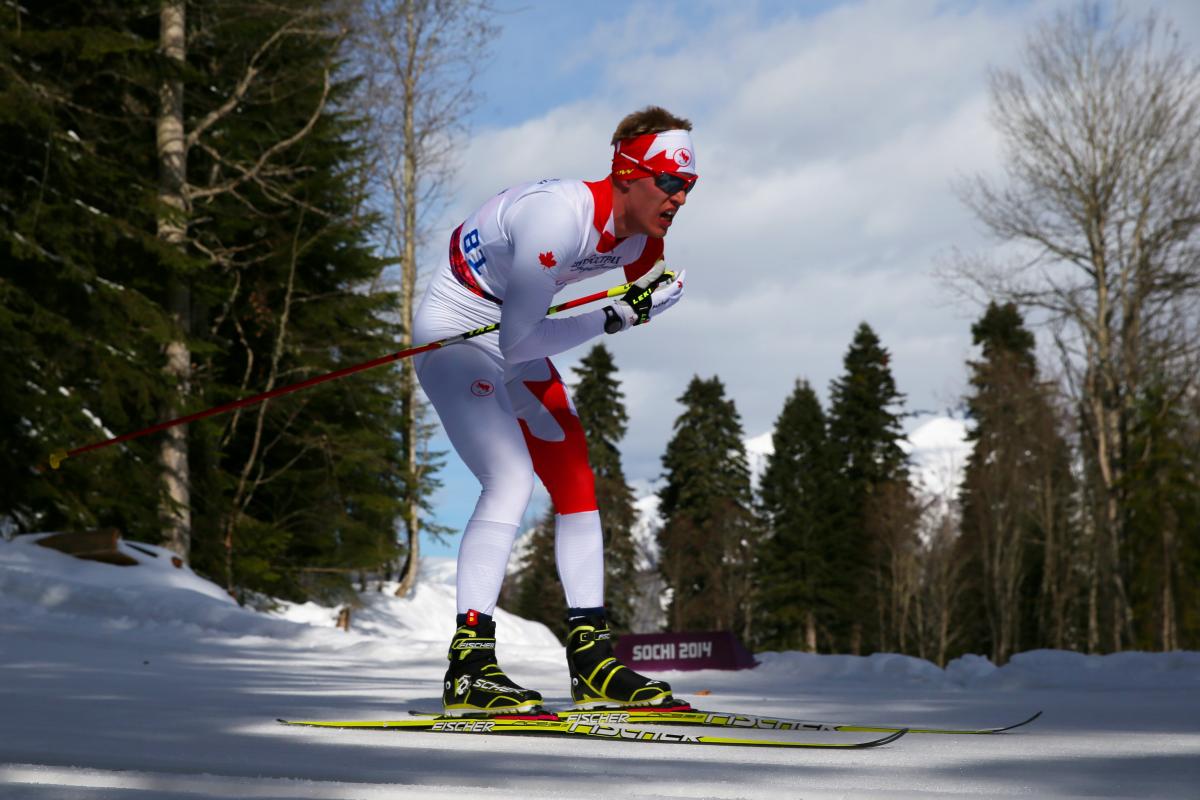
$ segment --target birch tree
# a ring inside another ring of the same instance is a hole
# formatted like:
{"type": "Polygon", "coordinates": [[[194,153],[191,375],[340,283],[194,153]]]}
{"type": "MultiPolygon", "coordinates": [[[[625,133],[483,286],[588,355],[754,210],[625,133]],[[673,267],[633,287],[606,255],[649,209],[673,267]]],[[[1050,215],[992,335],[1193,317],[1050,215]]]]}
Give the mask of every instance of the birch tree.
{"type": "MultiPolygon", "coordinates": [[[[367,117],[371,200],[385,222],[384,254],[398,266],[400,347],[414,346],[411,334],[419,276],[418,263],[426,245],[443,244],[442,232],[431,227],[445,209],[467,118],[477,102],[473,84],[496,30],[490,19],[490,9],[484,0],[353,0],[354,42],[363,82],[359,101],[367,117]]],[[[426,423],[412,361],[401,361],[401,385],[398,399],[404,424],[399,432],[407,462],[407,512],[402,526],[406,553],[397,594],[403,596],[413,588],[417,576],[421,530],[440,531],[422,516],[437,458],[427,450],[431,427],[426,423]]],[[[440,264],[445,257],[443,248],[434,247],[429,261],[440,264]]]]}
{"type": "MultiPolygon", "coordinates": [[[[156,138],[159,173],[157,236],[168,248],[182,252],[186,248],[187,220],[190,204],[187,188],[187,150],[184,119],[184,91],[182,75],[186,60],[186,5],[184,0],[163,0],[160,9],[160,51],[170,68],[160,82],[156,138]]],[[[189,555],[191,535],[190,477],[186,426],[177,426],[165,432],[160,451],[163,491],[160,511],[163,522],[163,536],[166,546],[185,558],[189,555]]],[[[167,309],[173,330],[165,349],[164,372],[175,385],[173,401],[166,414],[168,418],[180,417],[190,391],[191,356],[187,339],[191,328],[190,295],[186,282],[176,269],[171,268],[167,288],[167,309]]]]}
{"type": "Polygon", "coordinates": [[[1089,648],[1120,650],[1132,640],[1132,615],[1127,576],[1127,480],[1134,458],[1127,432],[1149,374],[1170,373],[1173,399],[1179,402],[1196,378],[1197,313],[1200,282],[1200,67],[1185,51],[1176,32],[1152,13],[1133,23],[1090,1],[1057,15],[1029,36],[1020,69],[994,71],[991,77],[992,116],[1004,145],[1004,178],[978,177],[961,189],[965,202],[998,240],[1015,245],[1018,261],[1000,266],[964,259],[956,271],[999,302],[1012,302],[1054,323],[1068,381],[1080,414],[1083,444],[1098,476],[1094,563],[1098,585],[1091,593],[1089,648]]]}

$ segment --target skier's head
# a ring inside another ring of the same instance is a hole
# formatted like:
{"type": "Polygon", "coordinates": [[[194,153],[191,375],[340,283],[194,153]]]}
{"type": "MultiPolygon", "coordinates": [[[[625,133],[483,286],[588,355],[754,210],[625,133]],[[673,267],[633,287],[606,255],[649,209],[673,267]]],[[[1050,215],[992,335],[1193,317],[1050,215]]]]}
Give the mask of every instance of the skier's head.
{"type": "Polygon", "coordinates": [[[625,116],[618,125],[611,139],[614,149],[611,179],[614,186],[614,213],[618,237],[639,234],[664,237],[677,211],[686,201],[686,196],[698,178],[690,133],[692,126],[688,120],[676,116],[658,106],[649,106],[625,116]]]}

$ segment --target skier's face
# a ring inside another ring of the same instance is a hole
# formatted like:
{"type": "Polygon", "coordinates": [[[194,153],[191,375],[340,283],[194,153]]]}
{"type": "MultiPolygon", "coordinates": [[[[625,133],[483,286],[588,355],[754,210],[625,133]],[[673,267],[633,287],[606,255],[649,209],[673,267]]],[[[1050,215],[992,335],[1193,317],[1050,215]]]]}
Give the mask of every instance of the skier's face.
{"type": "Polygon", "coordinates": [[[680,208],[687,202],[687,192],[682,188],[670,195],[656,185],[654,178],[648,177],[623,182],[627,188],[625,221],[626,235],[644,234],[650,236],[660,238],[665,236],[680,208]]]}

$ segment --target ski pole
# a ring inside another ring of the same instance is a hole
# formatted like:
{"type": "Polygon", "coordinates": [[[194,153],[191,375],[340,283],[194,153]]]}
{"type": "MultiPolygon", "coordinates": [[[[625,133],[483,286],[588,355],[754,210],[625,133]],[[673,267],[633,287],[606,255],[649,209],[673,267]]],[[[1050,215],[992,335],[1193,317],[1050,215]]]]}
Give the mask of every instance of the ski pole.
{"type": "MultiPolygon", "coordinates": [[[[155,425],[71,450],[58,450],[49,455],[49,465],[56,471],[64,460],[92,451],[240,408],[252,405],[322,383],[387,364],[496,331],[500,328],[499,322],[486,326],[422,345],[389,354],[367,362],[348,367],[259,394],[237,400],[155,425]]],[[[548,316],[596,301],[623,295],[632,284],[625,284],[556,305],[547,310],[548,316]]]]}

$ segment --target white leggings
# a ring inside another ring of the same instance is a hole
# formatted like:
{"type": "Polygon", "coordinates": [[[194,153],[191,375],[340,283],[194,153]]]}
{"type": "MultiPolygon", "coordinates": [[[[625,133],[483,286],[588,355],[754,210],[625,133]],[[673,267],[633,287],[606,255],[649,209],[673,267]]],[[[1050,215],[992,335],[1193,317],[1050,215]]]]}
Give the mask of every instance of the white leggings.
{"type": "MultiPolygon", "coordinates": [[[[495,333],[487,335],[418,355],[415,363],[418,379],[439,417],[456,452],[481,483],[481,494],[463,533],[458,555],[457,609],[460,614],[472,609],[491,615],[498,599],[512,545],[530,498],[535,473],[542,479],[556,507],[556,561],[568,607],[587,608],[604,606],[603,540],[584,434],[564,383],[548,358],[506,366],[495,333]]],[[[492,311],[483,299],[457,296],[440,286],[430,288],[415,318],[414,341],[432,342],[485,324],[492,311]]]]}

